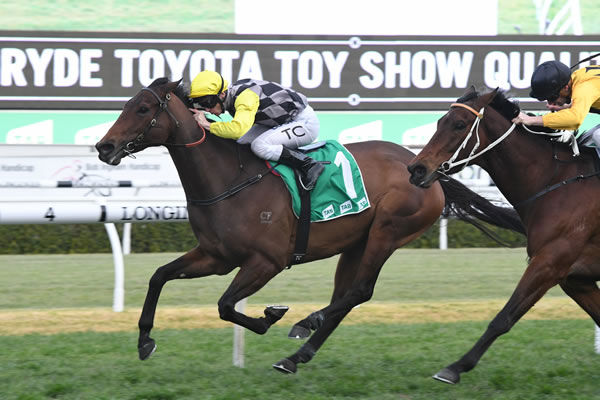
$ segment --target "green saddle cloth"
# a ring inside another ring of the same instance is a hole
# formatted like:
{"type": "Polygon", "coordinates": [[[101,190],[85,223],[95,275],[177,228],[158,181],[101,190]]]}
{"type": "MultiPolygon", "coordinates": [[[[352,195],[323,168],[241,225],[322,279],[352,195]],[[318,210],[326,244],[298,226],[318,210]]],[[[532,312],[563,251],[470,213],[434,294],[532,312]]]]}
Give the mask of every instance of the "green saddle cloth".
{"type": "MultiPolygon", "coordinates": [[[[306,154],[318,161],[329,161],[329,164],[324,164],[324,169],[311,193],[311,222],[316,222],[334,219],[345,215],[356,214],[370,207],[370,203],[364,185],[361,172],[352,154],[341,144],[334,140],[327,140],[324,146],[311,150],[306,154]]],[[[274,168],[282,177],[292,197],[292,208],[297,218],[300,214],[301,205],[298,187],[297,187],[293,169],[287,166],[280,164],[274,168]]]]}

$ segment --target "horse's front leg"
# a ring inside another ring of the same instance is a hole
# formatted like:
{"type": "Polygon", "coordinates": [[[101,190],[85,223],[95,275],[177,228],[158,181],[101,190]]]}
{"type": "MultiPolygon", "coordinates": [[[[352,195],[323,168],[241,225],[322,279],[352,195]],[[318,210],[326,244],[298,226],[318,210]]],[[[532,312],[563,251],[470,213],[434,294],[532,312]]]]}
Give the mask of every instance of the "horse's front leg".
{"type": "Polygon", "coordinates": [[[264,311],[264,317],[256,318],[249,317],[235,310],[235,304],[239,301],[252,295],[260,289],[272,278],[283,269],[262,255],[256,253],[242,265],[239,271],[230,285],[218,302],[218,308],[221,319],[231,322],[244,327],[258,334],[265,334],[269,327],[282,318],[289,308],[285,306],[269,306],[264,311]]]}
{"type": "Polygon", "coordinates": [[[151,356],[156,348],[155,342],[150,336],[150,332],[153,327],[156,308],[161,291],[166,282],[175,279],[189,279],[217,274],[222,275],[226,274],[231,271],[234,267],[230,267],[208,255],[198,248],[195,248],[177,259],[157,269],[149,281],[149,286],[148,290],[138,325],[139,329],[138,350],[140,359],[144,360],[151,356]]]}
{"type": "Polygon", "coordinates": [[[460,374],[469,371],[475,367],[483,355],[496,339],[509,331],[517,322],[549,289],[557,284],[563,277],[568,267],[560,268],[558,258],[539,255],[532,259],[509,300],[503,308],[490,323],[484,333],[471,349],[457,361],[436,373],[433,378],[446,383],[455,384],[460,381],[460,374]]]}

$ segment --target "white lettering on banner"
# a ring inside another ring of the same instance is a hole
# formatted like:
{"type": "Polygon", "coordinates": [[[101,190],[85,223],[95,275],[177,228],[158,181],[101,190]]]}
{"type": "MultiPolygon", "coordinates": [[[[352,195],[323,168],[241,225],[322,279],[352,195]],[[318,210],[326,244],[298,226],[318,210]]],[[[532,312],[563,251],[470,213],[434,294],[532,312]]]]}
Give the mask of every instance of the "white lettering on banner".
{"type": "Polygon", "coordinates": [[[183,50],[177,55],[175,51],[171,50],[165,50],[164,54],[167,64],[170,68],[171,74],[173,80],[178,80],[183,78],[184,71],[186,67],[191,54],[191,50],[183,50]]]}
{"type": "Polygon", "coordinates": [[[231,81],[233,74],[233,60],[237,60],[240,56],[240,52],[236,50],[216,50],[214,54],[215,59],[220,61],[220,65],[221,67],[219,71],[222,76],[226,79],[231,81]]]}
{"type": "Polygon", "coordinates": [[[14,48],[1,48],[0,63],[1,68],[0,75],[0,82],[1,86],[12,86],[14,81],[14,85],[20,87],[27,86],[27,82],[23,71],[27,63],[27,58],[21,49],[14,48]]]}
{"type": "Polygon", "coordinates": [[[341,75],[343,67],[349,55],[348,51],[342,51],[335,55],[330,51],[319,52],[310,50],[301,53],[297,51],[277,51],[273,54],[275,59],[280,60],[281,68],[280,82],[283,86],[290,87],[295,84],[293,79],[294,73],[294,61],[298,59],[297,66],[297,73],[298,85],[308,89],[315,88],[321,85],[323,78],[323,64],[327,68],[330,88],[337,88],[341,86],[341,75]]]}
{"type": "Polygon", "coordinates": [[[121,61],[121,87],[131,87],[135,85],[134,81],[136,66],[140,85],[147,86],[160,77],[167,76],[171,80],[177,80],[183,78],[191,80],[202,70],[213,70],[218,72],[226,79],[230,81],[244,78],[263,79],[262,69],[257,51],[246,51],[241,54],[240,66],[238,76],[233,80],[233,74],[235,62],[240,59],[240,51],[234,50],[218,50],[213,52],[206,50],[183,50],[178,53],[172,50],[164,50],[148,49],[143,51],[128,49],[116,49],[113,56],[121,61]],[[190,73],[184,78],[186,67],[190,73]]]}
{"type": "Polygon", "coordinates": [[[290,87],[293,85],[293,81],[292,77],[293,73],[293,61],[299,57],[299,51],[276,51],[274,54],[274,58],[280,61],[281,67],[280,82],[283,86],[290,87]]]}
{"type": "Polygon", "coordinates": [[[73,86],[77,81],[79,73],[78,72],[78,60],[77,53],[71,49],[56,49],[54,53],[53,61],[53,82],[56,87],[66,87],[73,86]]]}
{"type": "Polygon", "coordinates": [[[323,60],[318,52],[314,51],[306,51],[301,53],[298,62],[298,81],[299,85],[305,88],[312,89],[319,87],[321,85],[323,78],[323,60]]]}
{"type": "Polygon", "coordinates": [[[369,75],[361,75],[358,80],[364,88],[375,89],[383,85],[387,88],[408,88],[412,86],[422,89],[432,88],[438,79],[441,87],[450,88],[455,83],[456,87],[463,88],[467,86],[474,56],[473,52],[460,53],[455,51],[447,53],[439,51],[434,53],[426,51],[417,52],[413,54],[407,51],[395,52],[386,52],[384,56],[375,51],[367,51],[360,56],[360,67],[369,75]]]}
{"type": "MultiPolygon", "coordinates": [[[[189,74],[189,80],[191,81],[197,74],[203,70],[216,70],[216,62],[215,58],[211,52],[207,50],[198,50],[193,52],[190,59],[189,74]]],[[[228,76],[223,78],[228,79],[228,76]]]]}
{"type": "Polygon", "coordinates": [[[141,52],[139,59],[138,78],[140,83],[144,86],[148,86],[156,79],[165,76],[165,60],[162,53],[157,50],[150,49],[141,52]]]}
{"type": "Polygon", "coordinates": [[[24,50],[13,48],[2,48],[0,58],[1,71],[0,76],[0,86],[12,86],[14,81],[15,86],[24,87],[29,85],[25,73],[27,66],[31,66],[33,73],[33,85],[39,87],[46,86],[46,72],[51,61],[53,69],[52,85],[56,87],[69,87],[78,84],[83,87],[100,87],[104,84],[102,79],[91,75],[100,71],[100,65],[92,60],[101,57],[103,53],[101,49],[82,49],[78,52],[74,50],[64,48],[52,49],[46,48],[40,54],[37,49],[29,48],[24,50]]]}
{"type": "Polygon", "coordinates": [[[264,80],[259,58],[258,56],[258,52],[254,51],[248,51],[244,53],[240,66],[239,75],[239,79],[248,78],[260,80],[264,80]]]}
{"type": "Polygon", "coordinates": [[[139,57],[140,51],[135,49],[117,49],[113,52],[114,57],[121,60],[121,87],[133,87],[133,60],[138,57],[139,57]]]}
{"type": "Polygon", "coordinates": [[[523,89],[530,87],[530,79],[536,66],[546,61],[557,59],[570,66],[570,53],[566,52],[560,52],[558,58],[554,52],[546,51],[541,53],[537,59],[534,52],[521,52],[515,51],[507,53],[500,51],[492,51],[487,53],[484,59],[484,81],[485,85],[492,88],[499,87],[508,90],[512,88],[523,89]]]}
{"type": "MultiPolygon", "coordinates": [[[[364,88],[371,89],[375,89],[381,86],[384,79],[384,75],[382,70],[374,64],[379,64],[385,60],[379,52],[373,51],[367,51],[361,55],[359,62],[362,69],[371,76],[363,75],[359,76],[359,81],[364,88]]],[[[395,57],[395,53],[391,52],[395,57]]]]}
{"type": "Polygon", "coordinates": [[[30,61],[33,68],[34,78],[34,86],[38,87],[42,87],[46,85],[46,71],[49,64],[52,58],[53,53],[53,49],[44,49],[40,55],[37,50],[32,48],[25,49],[25,51],[30,61]]]}
{"type": "Polygon", "coordinates": [[[462,54],[456,51],[450,51],[446,57],[446,52],[438,51],[435,53],[440,83],[441,88],[451,88],[453,85],[453,79],[457,88],[465,88],[469,83],[469,75],[474,57],[474,53],[470,51],[463,53],[462,54]]]}

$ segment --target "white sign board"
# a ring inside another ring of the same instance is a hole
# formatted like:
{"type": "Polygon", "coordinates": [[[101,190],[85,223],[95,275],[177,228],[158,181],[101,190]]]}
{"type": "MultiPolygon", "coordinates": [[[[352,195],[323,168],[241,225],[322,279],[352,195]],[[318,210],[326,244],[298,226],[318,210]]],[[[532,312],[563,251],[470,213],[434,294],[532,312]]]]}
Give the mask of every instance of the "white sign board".
{"type": "Polygon", "coordinates": [[[93,146],[61,145],[0,145],[0,201],[39,200],[59,199],[66,200],[79,200],[97,198],[107,198],[123,200],[185,200],[185,196],[176,170],[166,149],[162,147],[148,149],[135,155],[136,159],[124,158],[119,166],[111,166],[99,161],[97,152],[93,146]]]}

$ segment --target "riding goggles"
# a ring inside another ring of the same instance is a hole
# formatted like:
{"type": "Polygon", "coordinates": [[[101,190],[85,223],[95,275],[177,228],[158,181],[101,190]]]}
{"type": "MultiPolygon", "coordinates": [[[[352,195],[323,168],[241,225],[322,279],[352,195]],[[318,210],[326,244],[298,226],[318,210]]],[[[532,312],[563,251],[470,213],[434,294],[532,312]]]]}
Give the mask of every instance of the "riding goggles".
{"type": "Polygon", "coordinates": [[[556,101],[560,96],[560,90],[559,92],[548,96],[546,99],[547,102],[551,103],[556,101]]]}
{"type": "Polygon", "coordinates": [[[205,110],[210,109],[216,106],[218,102],[218,95],[205,95],[207,96],[202,96],[197,98],[193,98],[192,101],[193,107],[197,109],[203,109],[205,110]]]}

